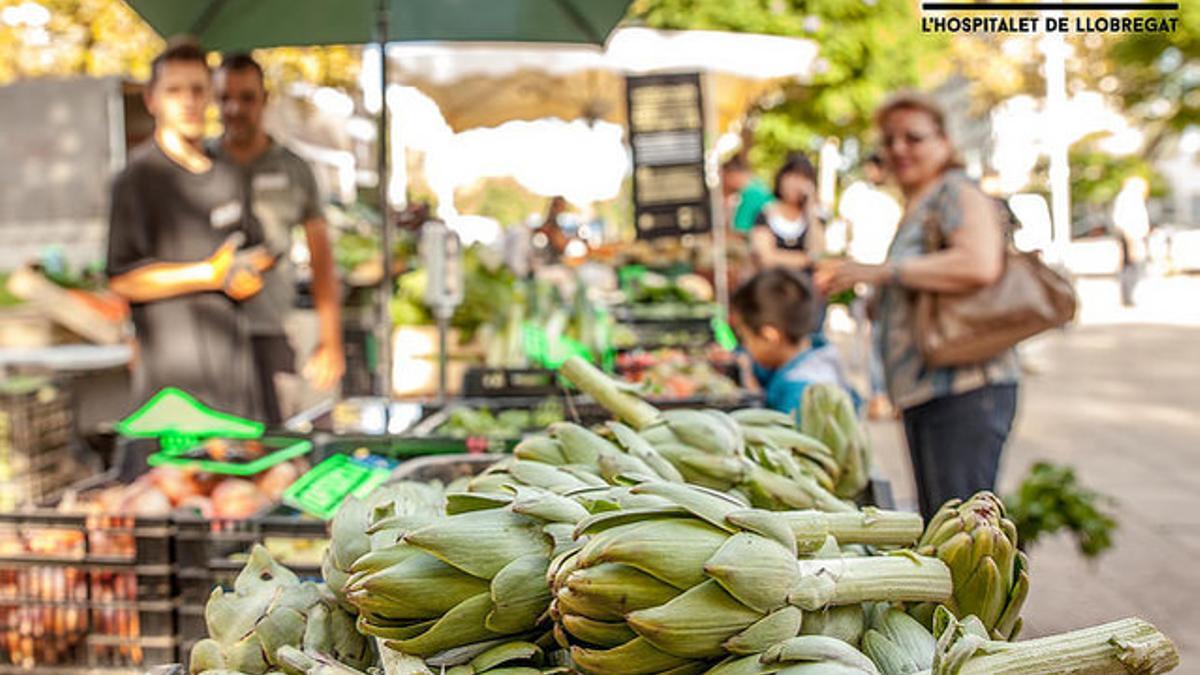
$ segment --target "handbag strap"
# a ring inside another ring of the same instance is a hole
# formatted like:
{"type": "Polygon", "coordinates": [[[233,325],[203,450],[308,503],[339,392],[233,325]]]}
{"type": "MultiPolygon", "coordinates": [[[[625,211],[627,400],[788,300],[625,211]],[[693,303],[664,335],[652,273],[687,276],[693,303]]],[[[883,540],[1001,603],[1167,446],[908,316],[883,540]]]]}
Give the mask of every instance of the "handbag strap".
{"type": "MultiPolygon", "coordinates": [[[[949,191],[945,189],[945,181],[932,196],[923,221],[923,238],[926,254],[943,249],[945,245],[945,239],[941,230],[943,207],[948,196],[949,191]]],[[[1014,235],[1018,225],[1013,215],[1005,203],[998,198],[986,195],[997,212],[997,218],[1002,229],[1002,250],[1007,253],[1015,250],[1014,245],[1014,235]]]]}
{"type": "Polygon", "coordinates": [[[945,197],[945,184],[944,182],[936,188],[937,192],[931,196],[931,200],[927,207],[923,222],[923,239],[925,246],[925,253],[931,253],[940,250],[944,244],[941,228],[942,216],[942,207],[945,197]]]}

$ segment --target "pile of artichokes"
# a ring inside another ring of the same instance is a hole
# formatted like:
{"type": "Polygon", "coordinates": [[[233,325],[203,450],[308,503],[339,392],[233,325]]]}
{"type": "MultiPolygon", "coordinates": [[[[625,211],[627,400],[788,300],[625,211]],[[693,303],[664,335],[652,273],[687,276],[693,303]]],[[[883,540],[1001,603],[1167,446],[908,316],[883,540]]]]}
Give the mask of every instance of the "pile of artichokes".
{"type": "Polygon", "coordinates": [[[375,667],[367,635],[387,653],[399,652],[421,658],[431,673],[511,675],[575,672],[593,675],[644,674],[936,675],[1169,672],[1179,662],[1173,644],[1152,626],[1136,618],[1027,642],[1014,642],[1029,587],[1028,565],[1000,501],[988,492],[947,503],[926,528],[918,515],[854,506],[867,481],[871,451],[848,399],[829,388],[809,388],[802,407],[802,423],[769,411],[658,411],[582,363],[568,362],[563,372],[619,419],[594,430],[563,421],[518,444],[512,455],[450,490],[413,484],[386,485],[364,501],[348,501],[335,518],[323,572],[329,587],[301,584],[276,571],[292,592],[254,588],[265,562],[254,557],[232,595],[215,591],[209,607],[211,636],[194,651],[192,669],[343,675],[375,667]]]}
{"type": "Polygon", "coordinates": [[[323,655],[352,669],[365,669],[376,662],[376,651],[370,641],[355,629],[355,621],[338,603],[326,586],[309,581],[301,582],[294,573],[274,561],[264,546],[255,545],[245,568],[237,576],[232,593],[215,588],[204,610],[209,637],[198,642],[191,651],[190,672],[233,671],[257,675],[289,669],[279,650],[285,647],[323,655]]]}

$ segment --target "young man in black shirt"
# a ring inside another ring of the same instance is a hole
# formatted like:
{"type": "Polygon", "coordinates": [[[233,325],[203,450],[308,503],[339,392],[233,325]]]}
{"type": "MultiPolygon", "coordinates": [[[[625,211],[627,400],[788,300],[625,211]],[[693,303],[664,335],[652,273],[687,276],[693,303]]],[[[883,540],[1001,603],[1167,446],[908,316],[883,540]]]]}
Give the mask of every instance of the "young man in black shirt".
{"type": "Polygon", "coordinates": [[[139,403],[167,385],[179,387],[216,409],[251,417],[259,417],[247,321],[240,304],[262,290],[262,274],[273,261],[258,244],[263,236],[247,210],[238,172],[225,163],[211,161],[202,146],[206,110],[211,101],[212,83],[204,52],[195,44],[177,43],[155,58],[144,101],[155,120],[155,137],[132,151],[128,164],[113,183],[107,266],[110,288],[130,302],[138,347],[134,370],[135,398],[139,403]]]}

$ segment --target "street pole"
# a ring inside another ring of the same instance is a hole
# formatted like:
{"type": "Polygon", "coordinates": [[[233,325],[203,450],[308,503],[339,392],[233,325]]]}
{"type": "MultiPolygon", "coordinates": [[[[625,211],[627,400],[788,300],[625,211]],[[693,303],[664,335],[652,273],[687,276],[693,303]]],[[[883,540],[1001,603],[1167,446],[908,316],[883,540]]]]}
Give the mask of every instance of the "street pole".
{"type": "Polygon", "coordinates": [[[392,391],[391,355],[391,319],[390,306],[393,288],[392,226],[390,216],[387,175],[389,143],[389,108],[387,100],[388,72],[387,46],[388,38],[388,6],[386,0],[379,0],[377,12],[377,36],[379,45],[380,101],[380,111],[377,138],[377,171],[378,203],[381,222],[381,237],[383,269],[379,292],[376,333],[377,343],[377,371],[375,381],[376,390],[382,397],[390,399],[392,391]]]}
{"type": "MultiPolygon", "coordinates": [[[[1041,47],[1045,57],[1044,65],[1046,84],[1046,113],[1048,120],[1047,152],[1049,161],[1048,174],[1051,197],[1052,241],[1050,249],[1045,252],[1048,262],[1060,263],[1064,261],[1071,234],[1070,178],[1068,153],[1069,144],[1065,105],[1066,101],[1065,71],[1067,48],[1063,34],[1059,32],[1048,32],[1043,39],[1041,47]]],[[[1047,18],[1061,19],[1062,12],[1047,13],[1047,18]]]]}

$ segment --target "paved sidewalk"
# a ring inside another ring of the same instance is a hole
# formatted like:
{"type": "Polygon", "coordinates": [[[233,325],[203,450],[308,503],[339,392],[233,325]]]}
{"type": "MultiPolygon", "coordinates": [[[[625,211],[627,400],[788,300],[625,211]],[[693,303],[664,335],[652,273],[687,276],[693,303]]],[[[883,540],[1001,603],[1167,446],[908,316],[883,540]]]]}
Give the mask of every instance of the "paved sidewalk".
{"type": "MultiPolygon", "coordinates": [[[[1017,424],[1002,468],[1001,493],[1013,490],[1033,462],[1042,459],[1073,465],[1085,485],[1120,499],[1115,547],[1095,563],[1086,562],[1065,536],[1041,542],[1031,551],[1032,593],[1025,610],[1026,638],[1064,631],[1135,614],[1149,620],[1175,640],[1184,659],[1178,673],[1200,673],[1200,447],[1200,277],[1153,278],[1142,289],[1141,306],[1128,311],[1117,306],[1114,281],[1094,278],[1081,282],[1081,325],[1044,338],[1022,351],[1036,371],[1024,378],[1017,424]]],[[[898,502],[916,505],[910,471],[899,424],[872,423],[878,465],[894,481],[898,502]]]]}

